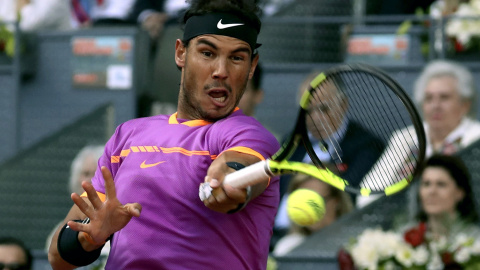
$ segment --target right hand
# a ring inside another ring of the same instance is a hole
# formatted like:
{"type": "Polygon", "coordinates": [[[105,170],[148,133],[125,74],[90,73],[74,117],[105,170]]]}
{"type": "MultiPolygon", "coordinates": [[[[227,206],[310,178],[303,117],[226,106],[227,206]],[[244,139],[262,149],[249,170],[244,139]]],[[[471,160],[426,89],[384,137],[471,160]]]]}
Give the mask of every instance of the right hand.
{"type": "Polygon", "coordinates": [[[132,217],[139,217],[142,209],[141,205],[138,203],[129,203],[124,205],[120,203],[116,196],[115,184],[111,173],[106,167],[102,166],[101,170],[105,182],[106,200],[102,202],[91,183],[86,182],[82,182],[82,186],[87,194],[89,203],[74,192],[71,197],[74,202],[78,207],[90,220],[90,224],[84,224],[72,221],[68,221],[68,225],[72,230],[86,232],[92,237],[93,241],[101,245],[111,235],[125,227],[128,224],[132,217]]]}

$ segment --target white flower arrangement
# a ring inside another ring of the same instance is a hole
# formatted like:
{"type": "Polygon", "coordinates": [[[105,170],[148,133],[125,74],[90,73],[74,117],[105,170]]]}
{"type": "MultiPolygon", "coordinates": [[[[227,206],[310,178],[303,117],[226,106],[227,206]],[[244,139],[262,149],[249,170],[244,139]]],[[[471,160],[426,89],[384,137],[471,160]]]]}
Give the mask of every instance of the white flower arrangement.
{"type": "MultiPolygon", "coordinates": [[[[422,269],[429,270],[437,270],[448,269],[448,266],[455,265],[464,269],[480,269],[480,240],[463,234],[459,234],[453,239],[452,243],[448,243],[445,237],[435,241],[426,240],[423,236],[424,232],[420,232],[422,235],[422,241],[412,245],[404,235],[390,231],[385,231],[381,229],[365,229],[351,244],[346,247],[346,251],[349,253],[354,264],[355,269],[362,270],[388,270],[405,269],[418,270],[422,269]]],[[[418,233],[418,230],[413,233],[418,233]]]]}
{"type": "MultiPolygon", "coordinates": [[[[453,17],[447,21],[445,28],[445,32],[447,36],[453,38],[460,43],[463,47],[467,47],[472,46],[472,39],[480,37],[480,0],[471,0],[467,3],[462,3],[459,5],[457,10],[453,13],[453,17]]],[[[435,14],[439,12],[433,12],[435,14]]]]}

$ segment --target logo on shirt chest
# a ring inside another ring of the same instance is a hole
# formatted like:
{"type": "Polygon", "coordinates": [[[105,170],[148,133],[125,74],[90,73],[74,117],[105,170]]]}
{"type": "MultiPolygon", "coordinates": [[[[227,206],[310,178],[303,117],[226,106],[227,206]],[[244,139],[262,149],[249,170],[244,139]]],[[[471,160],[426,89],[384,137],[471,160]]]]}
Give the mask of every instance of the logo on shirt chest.
{"type": "Polygon", "coordinates": [[[165,161],[156,162],[156,163],[147,164],[145,159],[140,165],[140,168],[144,169],[147,168],[153,167],[158,165],[164,163],[165,161]]]}

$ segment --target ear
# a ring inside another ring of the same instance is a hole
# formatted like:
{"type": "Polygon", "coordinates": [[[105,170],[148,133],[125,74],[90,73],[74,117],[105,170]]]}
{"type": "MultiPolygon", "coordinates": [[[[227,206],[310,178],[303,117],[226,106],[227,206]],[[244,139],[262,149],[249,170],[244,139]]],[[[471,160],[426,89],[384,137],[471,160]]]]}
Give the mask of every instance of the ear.
{"type": "Polygon", "coordinates": [[[185,65],[186,52],[186,48],[183,44],[183,42],[179,39],[176,40],[175,49],[175,60],[176,64],[179,68],[183,68],[185,65]]]}
{"type": "Polygon", "coordinates": [[[258,63],[259,57],[258,52],[253,59],[249,75],[249,79],[251,79],[252,78],[256,67],[258,63]]]}

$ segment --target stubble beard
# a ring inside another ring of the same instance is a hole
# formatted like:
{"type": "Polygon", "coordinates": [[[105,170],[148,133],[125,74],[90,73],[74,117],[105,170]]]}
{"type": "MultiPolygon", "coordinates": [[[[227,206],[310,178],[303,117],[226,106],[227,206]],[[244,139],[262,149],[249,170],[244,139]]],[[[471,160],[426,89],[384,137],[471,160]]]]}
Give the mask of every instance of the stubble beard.
{"type": "MultiPolygon", "coordinates": [[[[208,112],[204,111],[200,105],[199,106],[200,102],[194,98],[195,91],[189,90],[187,89],[197,89],[198,85],[194,84],[190,86],[186,78],[188,77],[188,69],[184,68],[183,77],[181,80],[180,89],[179,102],[178,106],[180,110],[180,108],[188,115],[193,119],[190,120],[199,119],[204,120],[210,122],[215,122],[224,118],[231,114],[238,105],[242,96],[245,92],[248,81],[248,75],[245,79],[242,90],[236,97],[236,103],[233,109],[222,116],[212,117],[208,112]]],[[[187,66],[187,62],[185,66],[187,66]]]]}
{"type": "Polygon", "coordinates": [[[196,89],[198,85],[186,85],[187,79],[186,81],[187,73],[188,72],[184,72],[184,77],[180,86],[179,106],[183,109],[183,111],[193,119],[199,119],[204,120],[209,122],[213,122],[217,121],[226,117],[226,115],[219,117],[212,117],[208,112],[204,111],[200,105],[199,101],[195,99],[194,95],[194,91],[188,90],[188,88],[192,89],[196,89]]]}

